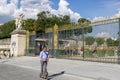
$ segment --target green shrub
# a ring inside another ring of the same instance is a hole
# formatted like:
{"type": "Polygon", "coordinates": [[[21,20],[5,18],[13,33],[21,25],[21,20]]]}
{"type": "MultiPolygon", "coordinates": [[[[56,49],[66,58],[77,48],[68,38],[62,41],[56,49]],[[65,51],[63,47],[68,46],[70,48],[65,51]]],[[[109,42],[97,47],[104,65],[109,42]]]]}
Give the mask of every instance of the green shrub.
{"type": "Polygon", "coordinates": [[[92,51],[89,50],[85,50],[85,52],[84,56],[87,57],[92,57],[92,51]]]}
{"type": "Polygon", "coordinates": [[[104,50],[97,50],[97,56],[99,57],[103,57],[105,55],[104,50]]]}
{"type": "Polygon", "coordinates": [[[58,50],[60,49],[56,50],[56,53],[59,55],[64,55],[64,51],[62,50],[58,50]]]}
{"type": "Polygon", "coordinates": [[[108,56],[114,56],[114,50],[108,50],[108,56]]]}

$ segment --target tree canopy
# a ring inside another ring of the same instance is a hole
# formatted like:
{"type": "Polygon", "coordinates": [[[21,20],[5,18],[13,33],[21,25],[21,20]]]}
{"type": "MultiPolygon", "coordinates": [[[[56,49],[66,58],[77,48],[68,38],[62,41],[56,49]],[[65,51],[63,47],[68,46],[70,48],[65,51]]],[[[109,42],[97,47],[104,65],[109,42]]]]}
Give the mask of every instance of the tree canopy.
{"type": "Polygon", "coordinates": [[[118,46],[119,44],[118,38],[117,40],[115,40],[111,39],[113,38],[108,38],[106,41],[107,46],[118,46]]]}
{"type": "MultiPolygon", "coordinates": [[[[52,27],[56,24],[59,26],[67,25],[73,23],[72,21],[71,23],[70,16],[66,15],[61,15],[55,16],[57,15],[51,14],[51,13],[47,11],[42,11],[44,12],[41,12],[36,15],[37,17],[36,21],[35,19],[33,19],[29,18],[25,20],[24,20],[23,24],[24,23],[22,26],[24,27],[22,28],[29,31],[44,32],[45,32],[45,28],[48,28],[52,27]]],[[[11,20],[13,21],[10,21],[6,23],[5,23],[2,25],[0,25],[0,38],[5,38],[10,37],[10,33],[15,29],[15,20],[11,20]]],[[[84,34],[92,32],[92,27],[87,27],[85,28],[77,29],[75,30],[75,34],[80,35],[84,33],[84,34]]],[[[78,21],[78,24],[83,26],[84,25],[89,25],[91,22],[88,20],[84,18],[80,18],[78,21]]]]}
{"type": "Polygon", "coordinates": [[[23,29],[31,31],[35,31],[39,30],[37,21],[33,19],[29,18],[30,19],[24,20],[23,29]]]}
{"type": "Polygon", "coordinates": [[[10,37],[10,33],[15,29],[15,21],[13,20],[11,21],[10,21],[2,25],[0,25],[0,31],[1,29],[0,38],[9,38],[10,37]]]}
{"type": "Polygon", "coordinates": [[[67,24],[70,24],[71,23],[70,20],[70,16],[64,15],[65,16],[60,15],[62,16],[57,16],[53,14],[51,14],[51,13],[47,11],[47,12],[44,11],[37,14],[38,20],[37,18],[38,26],[43,30],[45,30],[45,28],[53,27],[56,23],[59,27],[60,26],[67,24]]]}
{"type": "Polygon", "coordinates": [[[85,37],[85,41],[86,45],[91,45],[95,42],[95,38],[91,36],[87,36],[89,37],[85,37]]]}
{"type": "Polygon", "coordinates": [[[90,33],[92,32],[92,26],[88,26],[91,24],[91,20],[90,22],[89,20],[84,18],[80,18],[79,20],[78,18],[78,24],[83,28],[77,29],[75,30],[75,34],[78,35],[90,33]],[[88,27],[83,27],[86,26],[88,27]]]}
{"type": "Polygon", "coordinates": [[[105,41],[104,38],[96,38],[97,45],[99,46],[103,44],[104,44],[105,41]]]}

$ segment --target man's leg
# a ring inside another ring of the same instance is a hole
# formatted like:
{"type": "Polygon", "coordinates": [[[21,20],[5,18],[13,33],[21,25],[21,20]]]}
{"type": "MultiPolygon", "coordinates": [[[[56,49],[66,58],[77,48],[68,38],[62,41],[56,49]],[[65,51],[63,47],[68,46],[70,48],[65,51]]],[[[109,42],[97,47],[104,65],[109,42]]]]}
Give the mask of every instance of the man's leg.
{"type": "Polygon", "coordinates": [[[45,61],[44,64],[44,69],[45,71],[43,72],[47,73],[47,61],[45,61]]]}
{"type": "Polygon", "coordinates": [[[44,65],[44,61],[41,61],[41,74],[43,74],[44,65]]]}

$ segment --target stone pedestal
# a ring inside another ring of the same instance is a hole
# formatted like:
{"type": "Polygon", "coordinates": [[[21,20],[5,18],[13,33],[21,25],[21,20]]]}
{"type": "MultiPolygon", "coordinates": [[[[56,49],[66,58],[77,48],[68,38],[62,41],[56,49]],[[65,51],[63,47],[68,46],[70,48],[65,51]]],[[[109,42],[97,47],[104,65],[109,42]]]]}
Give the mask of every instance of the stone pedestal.
{"type": "Polygon", "coordinates": [[[10,52],[11,56],[21,56],[25,55],[26,43],[26,31],[24,30],[16,30],[12,32],[11,35],[11,41],[10,52]]]}

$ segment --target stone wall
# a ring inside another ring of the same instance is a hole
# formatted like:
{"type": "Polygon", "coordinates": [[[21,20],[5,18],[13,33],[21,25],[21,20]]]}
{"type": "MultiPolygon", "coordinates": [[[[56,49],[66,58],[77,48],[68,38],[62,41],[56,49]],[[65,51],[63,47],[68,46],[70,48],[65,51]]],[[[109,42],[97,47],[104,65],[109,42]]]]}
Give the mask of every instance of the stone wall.
{"type": "Polygon", "coordinates": [[[0,39],[0,45],[10,45],[11,38],[7,38],[5,39],[0,39]]]}
{"type": "Polygon", "coordinates": [[[10,43],[11,39],[9,38],[5,38],[7,39],[0,39],[0,57],[4,55],[5,53],[7,57],[9,56],[10,52],[10,43]]]}

